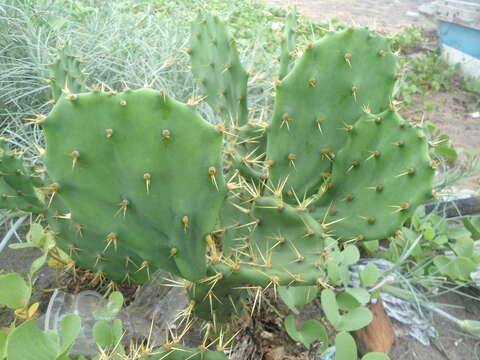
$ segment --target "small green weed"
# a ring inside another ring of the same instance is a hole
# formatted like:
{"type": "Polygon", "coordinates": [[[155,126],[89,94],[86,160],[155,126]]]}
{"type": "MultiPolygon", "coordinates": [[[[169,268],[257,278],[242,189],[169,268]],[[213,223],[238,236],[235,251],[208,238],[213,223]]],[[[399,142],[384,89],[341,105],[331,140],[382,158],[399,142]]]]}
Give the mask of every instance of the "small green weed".
{"type": "MultiPolygon", "coordinates": [[[[421,56],[414,58],[405,58],[400,61],[404,69],[404,75],[401,81],[397,95],[407,105],[411,103],[413,94],[425,94],[431,91],[452,90],[454,87],[451,80],[458,67],[447,64],[441,57],[439,53],[435,52],[430,52],[425,56],[421,56]]],[[[433,110],[432,104],[426,104],[426,110],[433,110]]]]}

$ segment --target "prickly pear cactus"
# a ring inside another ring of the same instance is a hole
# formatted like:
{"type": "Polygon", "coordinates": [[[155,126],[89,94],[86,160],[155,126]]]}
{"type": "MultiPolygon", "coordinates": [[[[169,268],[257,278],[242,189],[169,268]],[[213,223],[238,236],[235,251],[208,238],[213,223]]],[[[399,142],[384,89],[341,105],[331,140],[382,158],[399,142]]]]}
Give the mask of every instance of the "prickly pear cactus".
{"type": "Polygon", "coordinates": [[[429,158],[427,141],[422,131],[410,125],[391,109],[377,115],[366,114],[359,119],[347,133],[347,141],[332,164],[331,175],[326,176],[326,181],[322,188],[322,195],[312,203],[312,215],[319,221],[332,224],[328,228],[328,234],[343,241],[354,240],[359,241],[381,239],[392,235],[413,212],[416,207],[432,198],[431,186],[436,164],[429,158]]]}
{"type": "Polygon", "coordinates": [[[82,266],[104,272],[116,279],[141,276],[145,278],[158,267],[192,280],[200,279],[206,272],[205,255],[206,237],[212,230],[226,190],[221,168],[221,148],[222,135],[211,125],[206,122],[190,107],[177,102],[161,92],[146,89],[115,94],[99,92],[64,96],[43,123],[47,144],[45,161],[49,174],[57,189],[56,193],[70,210],[65,220],[78,229],[75,242],[68,235],[69,243],[63,246],[74,250],[75,257],[82,266]],[[202,211],[206,205],[210,211],[202,211]]]}
{"type": "Polygon", "coordinates": [[[192,23],[192,33],[190,46],[188,50],[191,60],[193,74],[205,92],[205,99],[210,106],[224,117],[228,123],[232,123],[239,126],[246,124],[248,116],[247,99],[247,86],[248,76],[240,61],[234,40],[229,33],[225,25],[217,16],[210,14],[199,14],[196,21],[192,23]]]}
{"type": "Polygon", "coordinates": [[[55,55],[55,60],[49,64],[50,74],[49,80],[53,100],[56,102],[63,93],[79,93],[85,91],[85,86],[86,76],[82,69],[82,64],[78,56],[73,54],[68,43],[64,43],[58,50],[55,55]]]}
{"type": "Polygon", "coordinates": [[[285,50],[288,44],[284,41],[282,80],[277,80],[274,115],[261,139],[266,139],[266,148],[260,139],[257,152],[252,141],[243,142],[237,127],[229,132],[235,136],[226,143],[226,170],[235,169],[237,176],[229,177],[230,194],[224,207],[220,237],[228,250],[225,257],[211,262],[208,278],[203,282],[188,285],[189,294],[195,302],[195,312],[200,318],[218,320],[228,318],[228,311],[236,314],[242,295],[232,291],[242,285],[263,288],[285,286],[323,285],[327,276],[326,265],[330,256],[324,239],[355,242],[385,238],[393,234],[419,204],[430,199],[435,165],[428,156],[428,145],[421,130],[411,126],[395,112],[395,105],[391,102],[393,86],[397,78],[396,60],[386,39],[363,28],[351,28],[328,35],[314,44],[310,44],[290,72],[285,50]],[[266,157],[260,169],[255,167],[265,151],[266,157]],[[238,151],[238,142],[249,146],[238,151]],[[249,156],[238,156],[250,152],[249,156]]]}
{"type": "MultiPolygon", "coordinates": [[[[385,38],[364,28],[352,28],[330,33],[314,44],[310,44],[292,68],[288,63],[281,80],[277,80],[274,113],[269,125],[247,120],[246,75],[225,25],[216,17],[206,14],[194,23],[191,44],[192,71],[204,86],[207,101],[226,122],[215,126],[204,121],[192,107],[177,102],[161,92],[149,89],[62,95],[49,116],[42,122],[47,142],[45,161],[51,183],[43,187],[49,198],[46,215],[61,247],[82,266],[104,274],[111,279],[145,282],[153,271],[161,268],[187,280],[177,283],[185,287],[192,301],[189,310],[201,318],[218,322],[227,321],[232,313],[240,313],[247,288],[260,293],[269,287],[326,285],[333,246],[340,255],[340,242],[352,243],[390,237],[420,204],[430,199],[435,165],[428,156],[428,144],[421,129],[410,125],[397,114],[391,98],[396,77],[396,61],[385,38]]],[[[185,359],[186,352],[166,346],[162,358],[185,359]]],[[[189,356],[204,358],[219,356],[200,350],[189,356]]]]}
{"type": "Polygon", "coordinates": [[[270,179],[275,185],[285,181],[284,192],[288,201],[295,202],[295,196],[301,198],[315,194],[323,183],[323,173],[329,172],[336,154],[346,142],[348,130],[366,110],[376,115],[388,107],[396,77],[396,62],[386,39],[369,31],[365,28],[351,28],[335,33],[329,33],[315,44],[310,44],[303,55],[286,78],[277,83],[274,114],[268,130],[267,161],[270,171],[270,179]]]}
{"type": "Polygon", "coordinates": [[[40,177],[30,168],[25,165],[21,158],[21,155],[11,151],[7,143],[4,139],[0,139],[0,208],[15,210],[20,210],[37,213],[41,212],[45,209],[45,205],[41,191],[37,188],[42,184],[40,177]]]}

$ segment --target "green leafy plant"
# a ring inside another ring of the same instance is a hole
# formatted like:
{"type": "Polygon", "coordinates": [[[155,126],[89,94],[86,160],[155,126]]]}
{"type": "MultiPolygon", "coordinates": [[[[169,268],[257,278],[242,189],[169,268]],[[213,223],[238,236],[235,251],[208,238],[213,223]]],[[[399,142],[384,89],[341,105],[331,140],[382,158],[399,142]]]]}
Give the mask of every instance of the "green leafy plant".
{"type": "Polygon", "coordinates": [[[403,53],[408,52],[412,48],[413,48],[424,40],[422,32],[422,28],[417,26],[408,26],[398,33],[393,36],[391,42],[392,40],[392,48],[396,51],[400,51],[403,53]]]}
{"type": "MultiPolygon", "coordinates": [[[[335,360],[358,360],[357,351],[357,347],[354,339],[348,332],[342,332],[335,336],[336,353],[335,356],[335,360]]],[[[371,352],[363,356],[361,360],[387,360],[390,358],[388,356],[382,353],[371,352]]]]}
{"type": "MultiPolygon", "coordinates": [[[[0,332],[0,359],[15,360],[43,359],[48,360],[71,360],[69,353],[81,331],[81,318],[75,314],[67,314],[62,317],[57,332],[40,330],[33,319],[29,319],[17,326],[13,323],[8,332],[0,332]]],[[[123,295],[117,291],[110,294],[106,307],[97,310],[94,315],[97,320],[92,329],[93,340],[101,350],[93,359],[101,359],[107,353],[110,359],[122,359],[126,356],[123,344],[120,344],[124,334],[122,321],[116,318],[123,305],[123,295]]],[[[15,309],[19,298],[18,294],[20,290],[27,291],[24,284],[18,283],[10,283],[12,289],[17,289],[9,306],[15,309]]],[[[79,360],[83,357],[74,358],[79,360]]]]}
{"type": "Polygon", "coordinates": [[[369,324],[372,321],[373,317],[372,313],[367,308],[360,306],[369,301],[369,297],[368,292],[365,294],[355,296],[350,294],[357,302],[352,303],[344,299],[340,302],[335,294],[332,290],[326,289],[322,291],[321,298],[322,307],[329,322],[334,326],[337,331],[354,331],[362,328],[369,324]],[[340,313],[340,309],[348,312],[342,314],[340,313]]]}
{"type": "Polygon", "coordinates": [[[428,132],[430,140],[434,145],[432,148],[432,156],[449,163],[453,163],[457,160],[458,156],[457,152],[455,148],[451,143],[450,138],[447,134],[445,134],[437,127],[431,122],[427,121],[425,127],[428,132]]]}
{"type": "Polygon", "coordinates": [[[425,56],[421,56],[414,58],[406,58],[402,60],[402,64],[405,69],[404,73],[399,84],[398,95],[401,100],[408,105],[412,102],[412,96],[415,94],[424,94],[430,91],[438,91],[442,89],[451,89],[452,85],[451,80],[456,71],[456,67],[448,64],[442,59],[436,51],[430,51],[425,56]]]}
{"type": "Polygon", "coordinates": [[[317,297],[318,291],[318,286],[313,286],[291,287],[284,287],[282,286],[278,288],[278,293],[280,297],[285,303],[289,308],[290,310],[296,314],[300,313],[297,307],[309,304],[313,300],[317,297]]]}
{"type": "Polygon", "coordinates": [[[480,94],[480,80],[477,79],[473,77],[468,76],[464,76],[464,85],[466,90],[473,93],[480,94]]]}
{"type": "Polygon", "coordinates": [[[27,234],[27,242],[18,244],[11,245],[12,248],[21,248],[34,247],[42,249],[42,255],[33,261],[27,274],[27,280],[23,275],[14,272],[5,274],[0,274],[0,305],[3,305],[15,311],[16,317],[22,320],[33,318],[39,306],[38,302],[30,304],[32,292],[34,275],[46,262],[48,254],[48,250],[54,246],[54,242],[50,233],[45,233],[39,224],[32,224],[30,231],[27,234]]]}
{"type": "Polygon", "coordinates": [[[64,317],[61,321],[59,333],[41,331],[36,325],[34,320],[29,320],[12,330],[7,337],[5,345],[5,354],[7,360],[32,360],[36,359],[55,360],[67,360],[71,359],[67,355],[81,329],[81,323],[78,315],[72,314],[64,317]]]}
{"type": "Polygon", "coordinates": [[[309,320],[302,324],[301,328],[297,330],[296,321],[293,315],[288,315],[284,320],[285,329],[291,338],[296,341],[301,343],[308,349],[312,344],[315,340],[320,340],[322,345],[318,349],[319,354],[323,352],[327,349],[329,343],[327,330],[325,328],[319,321],[315,320],[309,320]]]}
{"type": "MultiPolygon", "coordinates": [[[[106,306],[95,311],[93,315],[97,321],[92,328],[92,333],[93,339],[97,345],[101,348],[103,353],[107,353],[113,359],[120,359],[125,356],[124,346],[120,343],[124,335],[123,324],[121,320],[117,318],[117,316],[121,309],[124,301],[123,295],[119,292],[112,292],[109,297],[106,306]]],[[[96,358],[101,359],[101,353],[96,358]]]]}
{"type": "Polygon", "coordinates": [[[475,271],[477,266],[480,262],[480,256],[474,250],[475,227],[469,227],[470,219],[464,219],[467,226],[449,225],[447,219],[434,213],[426,214],[422,206],[413,216],[410,227],[404,227],[390,243],[388,250],[381,255],[394,263],[405,249],[412,247],[410,255],[414,260],[416,269],[415,273],[419,276],[430,275],[442,275],[453,281],[461,283],[470,282],[471,278],[470,274],[475,271]],[[418,241],[419,237],[424,241],[418,241]]]}

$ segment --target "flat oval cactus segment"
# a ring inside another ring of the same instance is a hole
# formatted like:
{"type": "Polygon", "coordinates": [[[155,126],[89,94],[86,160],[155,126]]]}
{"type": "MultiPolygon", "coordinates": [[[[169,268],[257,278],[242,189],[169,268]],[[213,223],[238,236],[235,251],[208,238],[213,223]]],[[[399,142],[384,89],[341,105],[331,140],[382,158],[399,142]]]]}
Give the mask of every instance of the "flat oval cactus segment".
{"type": "Polygon", "coordinates": [[[270,179],[276,186],[286,180],[285,192],[294,202],[294,192],[299,198],[314,194],[323,180],[320,174],[330,170],[332,160],[345,142],[349,128],[365,112],[377,113],[386,109],[389,104],[395,80],[396,65],[395,56],[390,52],[388,40],[363,28],[350,28],[339,32],[330,33],[314,44],[308,47],[291,72],[282,80],[277,83],[274,114],[268,131],[267,160],[273,163],[270,169],[270,179]]]}
{"type": "Polygon", "coordinates": [[[200,117],[193,108],[175,101],[161,92],[145,89],[116,94],[99,92],[64,97],[60,100],[43,124],[47,143],[45,161],[49,174],[58,187],[57,194],[69,209],[73,221],[85,228],[85,239],[77,245],[81,249],[85,246],[90,254],[84,254],[84,263],[91,262],[89,267],[98,268],[102,262],[117,261],[115,253],[128,249],[128,253],[122,255],[122,267],[128,256],[141,270],[158,267],[192,280],[205,276],[205,237],[212,231],[227,189],[221,171],[221,152],[222,134],[200,117]]]}
{"type": "Polygon", "coordinates": [[[36,187],[41,185],[41,179],[32,171],[27,167],[19,155],[12,151],[4,139],[0,139],[0,208],[38,213],[43,211],[45,207],[42,194],[36,187]]]}
{"type": "Polygon", "coordinates": [[[224,144],[224,152],[225,166],[228,178],[234,177],[237,170],[245,179],[252,180],[259,180],[265,175],[263,161],[265,157],[266,143],[266,124],[259,122],[248,122],[245,126],[229,129],[229,135],[226,136],[226,140],[224,144]]]}
{"type": "Polygon", "coordinates": [[[45,213],[50,229],[54,232],[56,244],[75,261],[75,265],[81,268],[91,270],[100,280],[104,277],[117,282],[132,282],[142,284],[146,282],[149,278],[158,268],[154,263],[148,265],[150,266],[145,266],[144,260],[109,234],[108,238],[91,231],[84,225],[79,223],[73,218],[69,210],[59,196],[52,193],[49,201],[49,205],[45,213]],[[110,247],[116,251],[109,251],[110,247]]]}
{"type": "Polygon", "coordinates": [[[324,245],[324,235],[321,227],[305,209],[293,207],[274,197],[262,197],[255,200],[253,207],[252,216],[253,221],[250,225],[250,234],[236,242],[237,249],[233,249],[232,253],[241,254],[239,263],[226,264],[214,264],[212,268],[221,273],[232,283],[251,284],[265,287],[271,285],[290,285],[295,286],[315,284],[324,274],[321,264],[324,262],[321,256],[324,245]]]}
{"type": "Polygon", "coordinates": [[[255,201],[252,215],[257,221],[257,225],[250,235],[251,263],[266,268],[267,273],[280,279],[283,284],[286,280],[290,284],[300,284],[304,282],[315,283],[318,278],[322,276],[322,271],[317,265],[321,259],[324,243],[323,232],[318,223],[304,209],[291,206],[273,197],[263,197],[255,201]]]}
{"type": "Polygon", "coordinates": [[[421,129],[411,126],[396,113],[390,110],[377,115],[368,114],[363,116],[354,126],[344,147],[334,159],[331,177],[322,189],[323,193],[318,201],[312,205],[317,208],[311,213],[325,227],[330,235],[342,240],[371,240],[385,238],[394,234],[419,205],[431,199],[435,165],[429,156],[428,143],[421,129]]]}
{"type": "Polygon", "coordinates": [[[247,88],[248,76],[241,63],[234,39],[228,32],[226,25],[216,16],[209,13],[200,13],[197,18],[192,24],[192,34],[188,52],[190,56],[193,74],[204,91],[205,99],[208,104],[225,118],[225,122],[240,126],[246,124],[248,116],[247,99],[247,88]]]}
{"type": "Polygon", "coordinates": [[[280,63],[279,74],[279,79],[283,79],[291,70],[295,62],[296,50],[296,44],[298,28],[298,22],[297,18],[296,9],[292,9],[287,15],[285,22],[285,26],[282,35],[281,33],[280,50],[280,55],[279,59],[280,63]]]}
{"type": "Polygon", "coordinates": [[[76,94],[85,91],[85,84],[87,76],[83,71],[81,62],[78,56],[73,53],[69,44],[65,42],[57,51],[55,55],[55,59],[49,66],[50,74],[49,81],[53,100],[56,101],[65,93],[71,93],[76,94]]]}

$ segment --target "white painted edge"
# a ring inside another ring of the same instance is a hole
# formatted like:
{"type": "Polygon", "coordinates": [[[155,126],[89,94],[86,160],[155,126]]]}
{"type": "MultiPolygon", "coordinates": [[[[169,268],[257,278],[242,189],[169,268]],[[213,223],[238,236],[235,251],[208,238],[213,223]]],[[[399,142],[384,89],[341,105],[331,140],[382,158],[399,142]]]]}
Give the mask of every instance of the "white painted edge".
{"type": "Polygon", "coordinates": [[[453,65],[460,64],[461,71],[465,74],[474,77],[480,80],[480,60],[470,55],[466,54],[459,50],[447,45],[442,44],[442,54],[445,59],[448,63],[453,65]]]}

